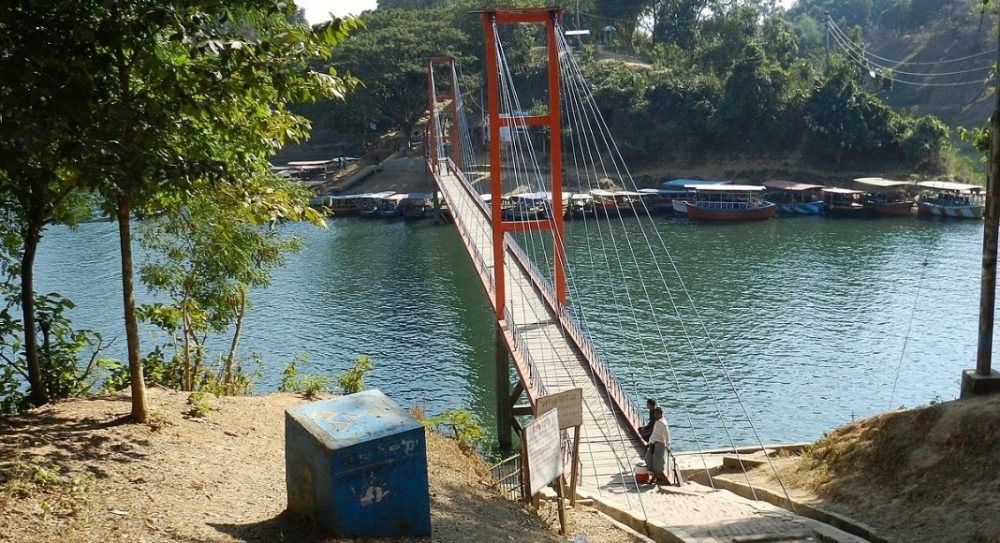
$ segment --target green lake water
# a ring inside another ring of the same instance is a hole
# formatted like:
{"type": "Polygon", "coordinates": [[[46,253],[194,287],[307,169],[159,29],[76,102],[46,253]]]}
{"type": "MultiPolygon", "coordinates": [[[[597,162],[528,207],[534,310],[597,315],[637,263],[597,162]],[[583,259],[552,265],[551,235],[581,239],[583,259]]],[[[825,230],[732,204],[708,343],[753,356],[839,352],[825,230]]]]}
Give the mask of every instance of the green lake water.
{"type": "MultiPolygon", "coordinates": [[[[982,223],[912,219],[846,220],[800,217],[745,224],[695,224],[683,218],[658,217],[655,222],[696,309],[682,303],[687,295],[673,278],[673,305],[652,261],[608,256],[611,245],[599,246],[593,224],[569,223],[566,234],[574,309],[583,308],[589,332],[628,390],[640,398],[655,396],[666,406],[676,448],[754,443],[753,427],[764,442],[811,441],[832,427],[879,411],[957,397],[961,370],[975,365],[982,223]],[[625,260],[636,268],[611,281],[605,267],[625,260]],[[650,302],[633,299],[644,287],[650,302]]],[[[481,287],[453,226],[348,219],[331,221],[326,231],[297,224],[286,229],[305,238],[305,250],[274,274],[272,287],[254,292],[241,346],[241,354],[259,353],[265,362],[257,392],[275,391],[284,364],[300,353],[308,353],[309,363],[300,371],[335,376],[361,354],[372,357],[376,368],[365,380],[407,406],[417,402],[431,414],[448,407],[468,407],[492,428],[494,321],[481,287]]],[[[91,223],[74,230],[56,227],[47,232],[38,260],[38,290],[60,292],[78,304],[72,315],[75,324],[117,338],[110,353],[124,356],[116,230],[111,223],[91,223]]],[[[642,237],[635,218],[604,225],[604,233],[634,240],[642,237]]],[[[151,349],[157,339],[152,329],[143,328],[143,351],[151,349]]],[[[525,245],[541,261],[541,249],[525,245]]],[[[660,267],[670,261],[657,254],[660,267]]]]}

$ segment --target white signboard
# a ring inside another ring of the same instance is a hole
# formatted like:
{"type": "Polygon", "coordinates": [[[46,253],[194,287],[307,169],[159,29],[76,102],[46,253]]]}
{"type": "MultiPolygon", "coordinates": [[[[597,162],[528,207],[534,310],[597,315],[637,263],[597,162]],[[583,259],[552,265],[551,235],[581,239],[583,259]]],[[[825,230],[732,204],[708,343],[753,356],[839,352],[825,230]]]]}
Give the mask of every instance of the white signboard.
{"type": "Polygon", "coordinates": [[[561,474],[563,469],[563,461],[561,449],[558,409],[554,409],[538,417],[524,429],[524,438],[527,455],[528,470],[530,478],[529,485],[531,495],[535,494],[561,474]]]}
{"type": "Polygon", "coordinates": [[[536,405],[537,413],[541,415],[551,410],[558,409],[559,429],[565,429],[582,425],[582,389],[577,388],[539,398],[536,405]]]}

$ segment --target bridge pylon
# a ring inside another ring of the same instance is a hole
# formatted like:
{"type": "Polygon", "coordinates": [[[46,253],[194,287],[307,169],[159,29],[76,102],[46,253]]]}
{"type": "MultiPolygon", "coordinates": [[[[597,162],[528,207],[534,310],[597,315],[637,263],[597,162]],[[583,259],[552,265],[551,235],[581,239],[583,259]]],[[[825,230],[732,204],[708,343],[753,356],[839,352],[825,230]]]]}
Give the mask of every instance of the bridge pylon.
{"type": "Polygon", "coordinates": [[[459,84],[455,64],[455,58],[448,56],[437,56],[428,58],[428,115],[429,113],[427,136],[429,162],[439,174],[442,156],[438,156],[439,148],[443,148],[443,143],[440,138],[444,128],[437,126],[438,118],[435,114],[439,107],[440,103],[450,101],[451,121],[447,137],[451,153],[451,158],[456,168],[461,169],[463,165],[460,145],[458,120],[459,116],[458,103],[459,84]],[[450,81],[450,87],[447,94],[438,96],[434,74],[435,66],[442,65],[449,67],[448,77],[450,81]]]}
{"type": "Polygon", "coordinates": [[[559,60],[556,30],[561,16],[561,10],[556,8],[489,10],[481,11],[486,47],[486,82],[490,154],[491,214],[493,249],[494,305],[498,321],[496,353],[496,414],[498,443],[503,449],[511,445],[511,427],[519,428],[515,415],[517,402],[524,387],[520,384],[511,395],[509,379],[509,361],[502,329],[506,314],[505,258],[507,247],[505,240],[507,232],[520,232],[534,230],[550,230],[552,235],[554,261],[553,278],[556,304],[563,306],[566,302],[562,178],[559,60]],[[505,221],[502,213],[503,183],[501,163],[501,126],[513,130],[522,126],[548,127],[550,136],[550,188],[552,195],[551,220],[517,221],[505,221]],[[496,41],[496,26],[507,24],[544,24],[546,33],[548,69],[548,114],[530,116],[500,115],[499,106],[500,77],[496,41]]]}

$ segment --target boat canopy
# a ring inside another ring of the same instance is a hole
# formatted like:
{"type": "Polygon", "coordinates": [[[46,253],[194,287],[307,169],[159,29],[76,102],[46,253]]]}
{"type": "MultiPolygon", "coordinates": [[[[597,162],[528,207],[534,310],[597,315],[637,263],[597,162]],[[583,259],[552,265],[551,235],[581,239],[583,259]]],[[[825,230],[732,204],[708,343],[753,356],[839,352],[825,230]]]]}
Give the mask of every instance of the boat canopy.
{"type": "Polygon", "coordinates": [[[389,201],[400,202],[409,198],[411,196],[407,193],[396,193],[384,199],[389,201]]]}
{"type": "Polygon", "coordinates": [[[614,192],[602,189],[594,189],[590,191],[591,196],[602,197],[612,197],[616,194],[614,192]]]}
{"type": "Polygon", "coordinates": [[[771,181],[766,181],[762,184],[767,188],[771,189],[798,192],[810,190],[823,189],[823,185],[808,184],[779,180],[773,180],[771,181]]]}
{"type": "Polygon", "coordinates": [[[727,180],[710,180],[692,179],[680,178],[667,181],[661,182],[659,187],[670,189],[670,188],[677,189],[694,186],[695,185],[722,185],[731,184],[731,181],[727,180]]]}
{"type": "Polygon", "coordinates": [[[643,194],[644,193],[633,191],[626,191],[622,190],[624,191],[617,191],[613,192],[614,197],[615,196],[642,196],[643,194]]]}
{"type": "Polygon", "coordinates": [[[855,190],[836,187],[823,188],[821,192],[832,194],[862,194],[865,192],[861,191],[855,190]]]}
{"type": "Polygon", "coordinates": [[[480,194],[480,199],[485,202],[491,202],[493,197],[491,193],[480,194]]]}
{"type": "Polygon", "coordinates": [[[405,199],[412,200],[425,200],[433,198],[433,193],[423,192],[412,192],[404,194],[405,199]]]}
{"type": "Polygon", "coordinates": [[[919,186],[935,190],[949,191],[966,192],[972,193],[982,191],[983,187],[976,185],[942,181],[926,181],[918,183],[919,186]]]}
{"type": "Polygon", "coordinates": [[[545,192],[523,193],[509,196],[513,199],[532,200],[550,200],[552,197],[551,192],[545,192]]]}
{"type": "Polygon", "coordinates": [[[763,191],[766,187],[758,185],[726,185],[711,184],[707,185],[697,185],[689,187],[700,192],[732,192],[755,191],[763,191]]]}
{"type": "Polygon", "coordinates": [[[357,198],[370,199],[384,199],[396,193],[393,191],[384,191],[386,192],[370,193],[365,193],[356,195],[357,198]]]}
{"type": "Polygon", "coordinates": [[[593,200],[593,196],[591,194],[581,193],[574,193],[569,196],[569,200],[580,200],[584,201],[593,200]]]}
{"type": "Polygon", "coordinates": [[[890,180],[876,177],[866,177],[860,178],[853,179],[855,183],[871,187],[886,188],[896,188],[913,185],[913,182],[907,181],[890,180]]]}

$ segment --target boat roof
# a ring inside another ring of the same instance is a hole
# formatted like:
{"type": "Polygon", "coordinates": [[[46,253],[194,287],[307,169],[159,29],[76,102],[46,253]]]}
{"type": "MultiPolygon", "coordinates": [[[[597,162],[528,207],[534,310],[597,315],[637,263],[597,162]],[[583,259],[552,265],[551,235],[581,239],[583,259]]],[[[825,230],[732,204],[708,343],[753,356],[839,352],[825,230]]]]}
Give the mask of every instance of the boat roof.
{"type": "Polygon", "coordinates": [[[397,193],[385,198],[387,200],[399,202],[409,198],[409,194],[405,193],[397,193]]]}
{"type": "Polygon", "coordinates": [[[522,193],[510,196],[511,198],[532,199],[551,199],[551,192],[546,191],[544,192],[522,193]]]}
{"type": "Polygon", "coordinates": [[[287,163],[287,167],[303,167],[320,166],[324,166],[334,162],[332,158],[328,160],[299,161],[291,161],[287,163]]]}
{"type": "Polygon", "coordinates": [[[754,191],[762,191],[766,187],[758,185],[728,185],[711,184],[707,185],[697,185],[689,187],[701,192],[731,192],[754,191]]]}
{"type": "Polygon", "coordinates": [[[363,193],[354,196],[360,198],[373,199],[380,199],[387,198],[396,193],[393,191],[384,191],[386,192],[370,193],[363,193]]]}
{"type": "Polygon", "coordinates": [[[912,181],[906,181],[892,180],[876,177],[864,177],[854,179],[854,182],[858,184],[874,187],[885,188],[894,188],[912,185],[912,181]]]}
{"type": "Polygon", "coordinates": [[[480,197],[482,201],[488,202],[492,200],[492,193],[483,193],[485,194],[480,194],[480,197]]]}
{"type": "Polygon", "coordinates": [[[590,195],[603,197],[626,196],[642,196],[644,193],[633,191],[611,191],[603,189],[594,189],[590,191],[590,195]]]}
{"type": "Polygon", "coordinates": [[[669,188],[682,188],[694,185],[718,185],[731,184],[731,181],[727,180],[709,180],[695,179],[679,178],[659,183],[660,187],[669,188]]]}
{"type": "Polygon", "coordinates": [[[797,192],[824,188],[824,185],[807,184],[781,180],[770,180],[763,183],[766,188],[797,192]]]}
{"type": "Polygon", "coordinates": [[[569,196],[569,200],[592,200],[594,195],[584,193],[574,193],[569,196]]]}
{"type": "Polygon", "coordinates": [[[934,180],[936,181],[926,181],[918,183],[919,186],[937,190],[944,190],[964,192],[975,192],[984,190],[982,186],[968,184],[934,180]]]}
{"type": "Polygon", "coordinates": [[[837,194],[863,194],[863,191],[842,188],[836,187],[822,188],[822,192],[826,193],[837,194]]]}

